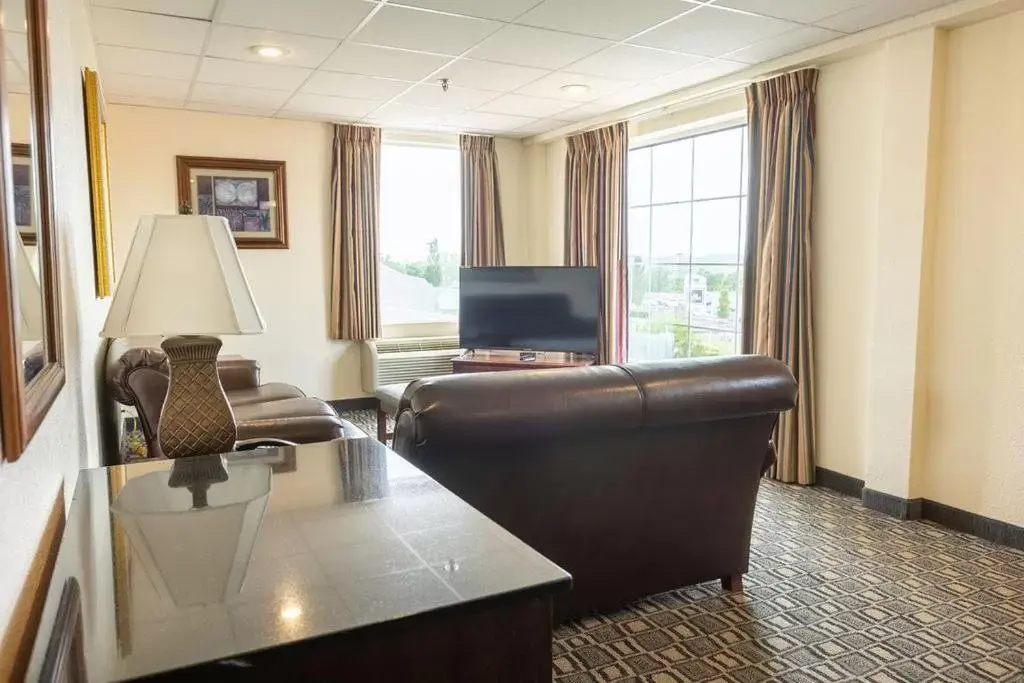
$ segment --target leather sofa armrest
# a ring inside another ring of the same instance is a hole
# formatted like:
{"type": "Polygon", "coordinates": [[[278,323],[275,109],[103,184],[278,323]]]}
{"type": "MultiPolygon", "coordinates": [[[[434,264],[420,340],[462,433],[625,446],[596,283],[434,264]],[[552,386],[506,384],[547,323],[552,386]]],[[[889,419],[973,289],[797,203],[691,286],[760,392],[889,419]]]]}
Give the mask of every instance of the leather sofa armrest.
{"type": "Polygon", "coordinates": [[[761,472],[762,475],[766,474],[776,463],[777,459],[775,446],[773,441],[769,440],[768,446],[762,467],[761,472]]]}
{"type": "Polygon", "coordinates": [[[218,372],[223,389],[227,392],[258,388],[260,384],[260,367],[257,361],[240,357],[218,359],[218,372]]]}

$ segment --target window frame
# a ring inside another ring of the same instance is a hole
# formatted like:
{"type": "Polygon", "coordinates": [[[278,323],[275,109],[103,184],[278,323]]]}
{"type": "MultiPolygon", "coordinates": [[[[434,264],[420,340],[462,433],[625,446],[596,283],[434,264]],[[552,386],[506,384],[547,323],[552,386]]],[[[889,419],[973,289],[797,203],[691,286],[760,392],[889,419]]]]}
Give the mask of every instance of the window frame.
{"type": "MultiPolygon", "coordinates": [[[[444,148],[460,151],[459,135],[442,133],[393,130],[382,131],[381,147],[390,146],[444,148]]],[[[459,336],[459,322],[415,323],[381,323],[381,338],[388,339],[418,337],[436,337],[459,336]]],[[[378,268],[383,255],[378,254],[378,268]]],[[[378,297],[381,297],[379,280],[378,283],[378,297]]],[[[459,189],[461,203],[461,185],[459,189]]],[[[462,228],[460,219],[459,232],[462,228]]],[[[383,232],[383,224],[379,228],[383,232]]]]}
{"type": "MultiPolygon", "coordinates": [[[[670,202],[653,202],[654,178],[653,166],[650,175],[651,190],[646,203],[637,204],[627,201],[627,211],[637,208],[648,209],[648,242],[653,244],[653,208],[660,206],[687,204],[690,209],[689,263],[667,265],[687,268],[688,288],[698,267],[711,268],[736,268],[738,273],[736,311],[733,317],[734,353],[745,353],[745,308],[749,305],[745,294],[751,256],[748,244],[750,229],[748,216],[744,216],[744,199],[748,213],[751,188],[748,183],[745,194],[742,190],[745,174],[749,180],[750,150],[746,149],[742,157],[740,187],[740,194],[694,200],[692,191],[694,180],[695,158],[691,157],[691,188],[690,199],[670,202]],[[730,199],[738,199],[740,203],[738,246],[738,263],[695,263],[693,251],[693,208],[695,204],[730,199]]],[[[633,139],[629,147],[630,153],[672,143],[750,126],[746,112],[732,112],[727,114],[650,133],[633,139]]],[[[686,322],[672,324],[676,327],[684,327],[689,329],[687,358],[693,358],[692,351],[693,332],[719,332],[722,331],[692,324],[692,311],[688,305],[686,322]]],[[[632,278],[631,272],[632,262],[631,257],[626,270],[631,292],[632,278]]],[[[634,309],[630,295],[627,305],[627,320],[634,309]]],[[[627,339],[627,358],[629,358],[629,343],[627,339]]],[[[649,258],[647,266],[654,266],[649,258]]]]}

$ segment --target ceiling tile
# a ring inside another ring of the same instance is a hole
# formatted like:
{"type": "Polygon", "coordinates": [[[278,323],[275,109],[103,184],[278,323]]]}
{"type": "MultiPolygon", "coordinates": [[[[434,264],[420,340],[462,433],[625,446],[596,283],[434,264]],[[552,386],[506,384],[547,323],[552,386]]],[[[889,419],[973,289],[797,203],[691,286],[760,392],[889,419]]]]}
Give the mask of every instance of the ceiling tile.
{"type": "Polygon", "coordinates": [[[443,91],[438,83],[424,83],[413,88],[398,99],[399,103],[440,107],[457,110],[473,109],[499,96],[497,92],[465,87],[451,86],[447,92],[443,91]]]}
{"type": "Polygon", "coordinates": [[[27,18],[25,2],[8,2],[3,4],[3,23],[6,28],[6,32],[18,32],[23,33],[27,31],[27,18]]]}
{"type": "Polygon", "coordinates": [[[708,58],[675,53],[638,46],[622,44],[613,46],[568,66],[566,70],[576,73],[631,80],[642,80],[662,76],[698,64],[708,58]]]}
{"type": "Polygon", "coordinates": [[[401,0],[401,4],[474,17],[504,21],[512,20],[535,5],[539,0],[401,0]]]}
{"type": "Polygon", "coordinates": [[[108,8],[94,7],[92,11],[92,29],[95,42],[101,45],[113,45],[189,54],[201,54],[209,22],[108,8]]]}
{"type": "Polygon", "coordinates": [[[453,55],[459,55],[499,28],[501,24],[493,21],[450,15],[415,9],[385,5],[354,37],[355,42],[453,55]]]}
{"type": "Polygon", "coordinates": [[[297,67],[253,63],[205,57],[196,78],[197,82],[261,88],[266,89],[295,91],[314,71],[297,67]]]}
{"type": "MultiPolygon", "coordinates": [[[[667,85],[656,85],[654,80],[631,89],[619,92],[584,106],[598,108],[604,107],[606,112],[647,100],[672,91],[667,85]]],[[[576,109],[562,114],[567,115],[571,113],[576,113],[576,109]]]]}
{"type": "Polygon", "coordinates": [[[180,109],[184,106],[185,98],[169,98],[138,96],[119,94],[109,94],[105,92],[104,95],[105,102],[109,104],[117,104],[147,107],[180,109]]]}
{"type": "Polygon", "coordinates": [[[728,59],[749,64],[755,64],[791,54],[810,47],[844,36],[845,34],[812,26],[802,26],[776,37],[755,44],[727,55],[728,59]]]}
{"type": "Polygon", "coordinates": [[[302,86],[301,91],[306,93],[363,99],[378,100],[388,100],[397,96],[409,88],[413,84],[409,82],[350,74],[318,71],[302,86]]]}
{"type": "Polygon", "coordinates": [[[99,70],[103,75],[115,73],[150,76],[183,80],[191,80],[200,59],[196,56],[137,49],[102,45],[97,47],[99,70]]]}
{"type": "Polygon", "coordinates": [[[544,77],[517,90],[519,94],[565,100],[576,103],[590,101],[638,85],[635,81],[612,79],[589,75],[570,73],[559,71],[544,77]],[[582,93],[567,93],[561,89],[568,85],[584,85],[588,87],[587,91],[582,93]]]}
{"type": "Polygon", "coordinates": [[[207,55],[257,63],[314,68],[318,67],[340,45],[338,40],[256,29],[221,25],[214,25],[206,51],[207,55]],[[287,52],[279,58],[267,58],[257,55],[251,48],[259,45],[270,45],[284,48],[287,52]]]}
{"type": "Polygon", "coordinates": [[[165,0],[93,0],[92,5],[97,6],[115,8],[182,17],[208,20],[212,18],[217,0],[174,0],[173,4],[165,0]]]}
{"type": "Polygon", "coordinates": [[[747,64],[725,60],[711,60],[670,75],[654,80],[650,85],[664,93],[672,92],[679,89],[692,86],[720,78],[747,68],[747,64]]]}
{"type": "Polygon", "coordinates": [[[29,80],[27,74],[18,63],[11,60],[5,60],[5,69],[4,73],[7,89],[12,93],[29,94],[29,80]]]}
{"type": "Polygon", "coordinates": [[[346,118],[358,118],[364,116],[381,105],[381,101],[363,100],[350,98],[298,93],[291,98],[286,104],[283,111],[310,114],[315,114],[346,118]]]}
{"type": "Polygon", "coordinates": [[[773,37],[795,28],[796,24],[776,19],[727,10],[711,6],[705,6],[638,37],[630,41],[632,43],[673,50],[690,54],[714,57],[745,47],[753,43],[773,37]]]}
{"type": "Polygon", "coordinates": [[[616,40],[621,40],[696,7],[679,0],[630,0],[626,2],[619,0],[587,0],[585,11],[581,8],[579,0],[546,0],[517,20],[517,24],[546,28],[616,40]]]}
{"type": "Polygon", "coordinates": [[[865,4],[816,22],[820,26],[834,30],[848,33],[852,33],[860,31],[949,4],[952,0],[900,0],[896,3],[892,0],[874,0],[865,4]]]}
{"type": "Polygon", "coordinates": [[[364,20],[376,4],[362,0],[290,0],[283,2],[244,0],[221,0],[222,9],[218,18],[219,23],[339,39],[344,38],[364,20]]]}
{"type": "Polygon", "coordinates": [[[344,43],[324,63],[321,68],[326,70],[353,73],[412,81],[419,81],[449,61],[449,57],[411,51],[352,43],[344,43]]]}
{"type": "Polygon", "coordinates": [[[573,107],[573,103],[561,100],[531,97],[517,94],[506,94],[482,106],[477,110],[490,113],[507,114],[535,118],[549,117],[573,107]]]}
{"type": "Polygon", "coordinates": [[[821,19],[869,2],[871,0],[718,0],[717,5],[751,12],[767,16],[803,23],[814,23],[821,19]]]}
{"type": "Polygon", "coordinates": [[[508,25],[490,37],[472,51],[469,56],[473,58],[539,68],[558,69],[611,45],[611,41],[542,29],[513,25],[508,25]]]}
{"type": "Polygon", "coordinates": [[[10,31],[4,34],[3,38],[8,56],[16,61],[23,66],[27,68],[28,60],[28,51],[27,34],[10,31]]]}
{"type": "Polygon", "coordinates": [[[616,108],[600,101],[587,103],[580,106],[559,113],[557,118],[569,121],[579,121],[603,115],[616,108]]]}
{"type": "Polygon", "coordinates": [[[186,98],[190,83],[184,80],[178,80],[117,74],[111,74],[103,78],[104,95],[129,95],[143,97],[155,97],[169,99],[186,98]]]}
{"type": "Polygon", "coordinates": [[[509,132],[533,122],[536,118],[472,111],[452,118],[447,122],[461,131],[470,132],[509,132]]]}
{"type": "Polygon", "coordinates": [[[390,103],[365,118],[381,125],[392,125],[400,127],[413,128],[417,126],[426,126],[433,127],[444,124],[454,115],[452,111],[440,108],[397,103],[390,103]]]}
{"type": "Polygon", "coordinates": [[[189,102],[208,102],[275,110],[283,106],[290,96],[290,92],[205,83],[198,83],[194,86],[189,102]]]}
{"type": "Polygon", "coordinates": [[[439,72],[436,76],[449,78],[454,85],[499,91],[508,91],[517,89],[549,73],[548,70],[470,59],[458,59],[450,63],[439,72]]]}
{"type": "Polygon", "coordinates": [[[263,117],[272,117],[276,112],[275,108],[252,107],[211,102],[190,102],[184,107],[188,110],[215,113],[221,113],[235,115],[243,115],[263,117]]]}
{"type": "Polygon", "coordinates": [[[558,129],[573,122],[572,120],[544,119],[539,119],[517,128],[513,129],[512,133],[524,135],[536,135],[558,129]]]}

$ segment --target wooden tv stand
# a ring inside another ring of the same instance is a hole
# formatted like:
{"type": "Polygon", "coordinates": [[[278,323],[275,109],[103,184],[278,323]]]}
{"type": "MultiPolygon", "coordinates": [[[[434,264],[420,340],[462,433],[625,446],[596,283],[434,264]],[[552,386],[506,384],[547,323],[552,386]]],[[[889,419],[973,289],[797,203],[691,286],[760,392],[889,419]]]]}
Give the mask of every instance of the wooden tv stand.
{"type": "Polygon", "coordinates": [[[488,350],[468,351],[453,359],[453,373],[464,373],[487,372],[515,370],[563,368],[596,365],[596,359],[592,356],[554,352],[536,352],[536,360],[528,361],[520,360],[520,351],[488,350]]]}

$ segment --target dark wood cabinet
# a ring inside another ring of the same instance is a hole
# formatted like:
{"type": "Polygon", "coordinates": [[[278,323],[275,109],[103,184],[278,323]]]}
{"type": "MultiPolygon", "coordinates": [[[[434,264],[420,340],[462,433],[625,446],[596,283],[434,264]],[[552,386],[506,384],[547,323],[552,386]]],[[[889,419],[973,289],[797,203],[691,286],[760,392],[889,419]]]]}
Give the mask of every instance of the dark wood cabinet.
{"type": "Polygon", "coordinates": [[[521,360],[519,351],[478,350],[466,353],[453,359],[453,373],[467,373],[533,369],[545,369],[589,366],[597,363],[593,357],[576,354],[557,353],[553,352],[537,353],[535,360],[521,360]]]}

